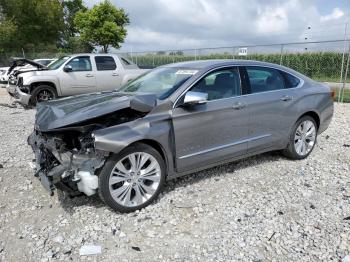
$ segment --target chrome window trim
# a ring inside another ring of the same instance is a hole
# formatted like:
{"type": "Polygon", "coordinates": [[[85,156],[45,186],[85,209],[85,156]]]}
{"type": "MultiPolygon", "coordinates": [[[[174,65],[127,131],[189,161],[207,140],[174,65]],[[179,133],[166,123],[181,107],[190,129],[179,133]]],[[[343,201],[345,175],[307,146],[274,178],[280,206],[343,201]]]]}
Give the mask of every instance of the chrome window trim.
{"type": "Polygon", "coordinates": [[[253,141],[271,136],[271,134],[265,134],[267,135],[262,135],[254,137],[247,139],[245,139],[231,143],[219,146],[214,147],[204,150],[203,150],[193,153],[179,157],[179,159],[183,159],[199,155],[212,152],[217,150],[224,149],[231,146],[238,145],[244,143],[253,141]]]}
{"type": "MultiPolygon", "coordinates": [[[[207,103],[214,102],[226,99],[230,99],[239,97],[243,97],[252,95],[268,93],[273,92],[284,91],[284,90],[301,88],[305,82],[302,78],[299,77],[294,74],[287,71],[286,70],[271,66],[261,65],[246,65],[241,64],[237,65],[228,65],[217,67],[208,71],[204,73],[202,77],[198,79],[182,92],[176,99],[174,103],[172,108],[174,109],[179,106],[177,106],[178,100],[191,88],[201,80],[203,79],[203,77],[212,72],[216,70],[231,67],[246,67],[250,66],[263,67],[282,71],[295,77],[300,81],[297,87],[275,90],[265,91],[257,93],[253,93],[249,94],[234,96],[235,97],[224,98],[213,100],[207,101],[207,103]]],[[[242,81],[241,83],[241,94],[242,92],[242,81]]],[[[240,73],[239,76],[240,78],[240,73]]],[[[240,80],[241,82],[241,77],[240,80]]]]}

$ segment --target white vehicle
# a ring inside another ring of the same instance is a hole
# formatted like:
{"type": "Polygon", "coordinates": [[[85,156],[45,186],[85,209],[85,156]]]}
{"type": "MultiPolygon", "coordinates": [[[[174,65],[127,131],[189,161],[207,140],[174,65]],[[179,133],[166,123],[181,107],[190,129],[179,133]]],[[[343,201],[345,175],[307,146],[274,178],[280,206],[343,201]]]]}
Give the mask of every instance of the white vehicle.
{"type": "MultiPolygon", "coordinates": [[[[55,99],[61,97],[117,89],[129,81],[148,71],[140,69],[134,64],[126,58],[113,54],[77,54],[70,56],[64,56],[52,63],[47,67],[42,67],[38,66],[36,70],[32,70],[28,72],[20,72],[14,75],[15,78],[9,81],[11,83],[6,87],[9,94],[22,104],[27,105],[34,105],[39,102],[55,99]]],[[[28,60],[26,61],[33,64],[33,61],[28,60]]]]}
{"type": "Polygon", "coordinates": [[[8,76],[7,74],[9,67],[1,67],[0,70],[0,87],[6,87],[8,80],[8,76]]]}
{"type": "MultiPolygon", "coordinates": [[[[6,87],[11,76],[10,72],[8,72],[10,68],[11,67],[2,67],[4,68],[0,68],[0,87],[6,87]]],[[[18,66],[10,69],[12,74],[19,71],[21,72],[28,71],[35,69],[36,67],[30,64],[27,64],[23,66],[18,66]]],[[[57,60],[57,59],[44,58],[42,59],[34,59],[33,61],[40,64],[44,66],[47,66],[53,62],[57,60]]],[[[18,60],[23,60],[21,59],[15,59],[15,61],[18,60]]]]}

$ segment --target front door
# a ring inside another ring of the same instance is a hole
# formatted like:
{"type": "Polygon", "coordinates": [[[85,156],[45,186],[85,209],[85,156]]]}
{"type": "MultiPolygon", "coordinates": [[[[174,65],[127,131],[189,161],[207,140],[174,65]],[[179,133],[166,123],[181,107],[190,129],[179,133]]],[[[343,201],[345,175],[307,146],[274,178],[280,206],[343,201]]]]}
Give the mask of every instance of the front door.
{"type": "Polygon", "coordinates": [[[176,154],[176,164],[178,172],[194,169],[199,166],[208,165],[246,153],[247,149],[248,115],[245,105],[245,101],[241,94],[241,90],[239,73],[237,68],[224,68],[209,73],[193,86],[189,91],[208,93],[208,99],[207,103],[184,107],[180,103],[172,112],[176,154]]]}
{"type": "Polygon", "coordinates": [[[75,57],[68,61],[65,66],[70,66],[72,70],[66,73],[62,68],[59,77],[60,84],[62,92],[62,96],[74,95],[87,93],[96,92],[96,80],[94,71],[92,69],[91,61],[89,56],[78,56],[80,57],[75,57]]]}

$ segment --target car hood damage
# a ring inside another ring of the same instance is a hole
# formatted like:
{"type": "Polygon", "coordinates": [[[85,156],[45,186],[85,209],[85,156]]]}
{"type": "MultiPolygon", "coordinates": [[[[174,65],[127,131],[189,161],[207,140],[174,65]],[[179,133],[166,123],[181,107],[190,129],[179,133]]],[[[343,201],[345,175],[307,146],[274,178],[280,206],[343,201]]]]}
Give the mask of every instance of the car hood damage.
{"type": "MultiPolygon", "coordinates": [[[[15,68],[19,67],[23,67],[27,65],[30,65],[36,68],[34,71],[37,70],[47,70],[49,69],[45,66],[32,60],[26,59],[27,58],[22,58],[20,59],[16,59],[11,62],[8,71],[7,75],[8,74],[10,74],[15,68]]],[[[16,73],[18,74],[23,71],[20,70],[16,73]]],[[[23,70],[26,71],[30,71],[28,70],[23,70]]],[[[32,71],[34,70],[29,70],[32,71]]]]}
{"type": "Polygon", "coordinates": [[[148,113],[156,106],[157,100],[155,95],[138,95],[134,96],[114,91],[101,93],[84,95],[57,100],[44,103],[38,103],[35,126],[35,130],[28,138],[28,144],[31,146],[36,157],[36,175],[40,180],[45,188],[52,194],[54,189],[58,188],[67,192],[73,196],[77,192],[82,192],[88,195],[95,194],[98,186],[98,179],[95,173],[99,168],[101,168],[109,155],[109,152],[102,151],[95,148],[95,142],[93,132],[99,130],[135,120],[143,117],[148,113]]]}
{"type": "Polygon", "coordinates": [[[38,104],[36,117],[35,128],[42,132],[58,131],[58,129],[72,129],[85,124],[99,123],[98,118],[106,116],[107,117],[114,117],[110,114],[127,108],[137,114],[143,115],[150,112],[155,107],[157,99],[155,95],[141,95],[133,96],[126,94],[115,92],[105,92],[103,93],[82,95],[38,104]]]}

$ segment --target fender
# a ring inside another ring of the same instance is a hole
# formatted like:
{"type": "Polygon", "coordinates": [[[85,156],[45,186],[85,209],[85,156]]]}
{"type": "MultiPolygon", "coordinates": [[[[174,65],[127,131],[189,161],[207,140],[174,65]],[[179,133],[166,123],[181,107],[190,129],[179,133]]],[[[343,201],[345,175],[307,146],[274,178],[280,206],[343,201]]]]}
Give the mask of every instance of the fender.
{"type": "Polygon", "coordinates": [[[172,129],[171,114],[168,112],[149,115],[144,118],[137,119],[133,121],[107,128],[98,130],[93,133],[95,141],[95,149],[114,153],[118,153],[125,148],[136,142],[144,140],[150,140],[159,144],[162,148],[166,157],[168,166],[168,173],[171,174],[174,172],[174,165],[173,158],[171,153],[174,149],[174,139],[172,129]]]}
{"type": "MultiPolygon", "coordinates": [[[[34,75],[32,76],[23,76],[23,85],[26,86],[31,86],[36,85],[42,83],[50,83],[55,86],[58,96],[61,96],[62,94],[60,87],[59,82],[56,77],[51,76],[39,75],[34,75]]],[[[19,76],[21,76],[20,74],[19,76]]]]}

